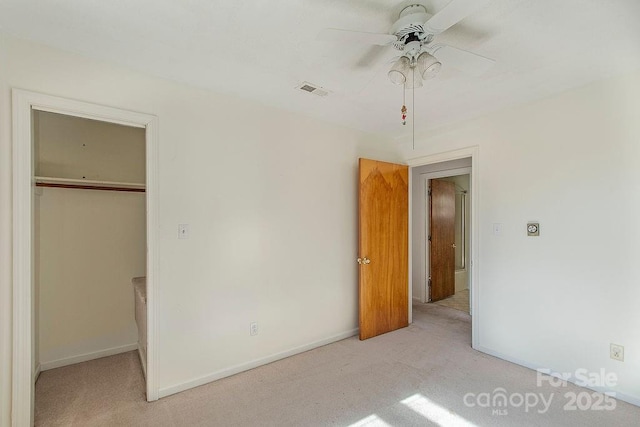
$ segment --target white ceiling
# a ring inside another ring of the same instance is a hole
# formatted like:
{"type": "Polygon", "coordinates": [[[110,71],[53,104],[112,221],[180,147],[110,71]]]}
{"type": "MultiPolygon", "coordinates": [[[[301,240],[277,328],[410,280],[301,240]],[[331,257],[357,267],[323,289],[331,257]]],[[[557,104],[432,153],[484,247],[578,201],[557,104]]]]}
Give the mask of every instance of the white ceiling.
{"type": "MultiPolygon", "coordinates": [[[[386,76],[390,59],[398,55],[392,48],[319,41],[316,36],[324,27],[386,33],[402,7],[415,1],[381,0],[213,0],[0,0],[0,31],[95,58],[119,63],[150,74],[239,96],[351,127],[395,137],[406,136],[412,127],[399,124],[403,89],[390,83],[386,76]],[[324,99],[295,89],[303,81],[310,81],[333,92],[324,99]]],[[[490,0],[477,12],[437,37],[437,41],[474,52],[498,61],[491,70],[479,77],[465,75],[444,65],[439,75],[416,91],[416,131],[426,130],[520,103],[544,97],[597,79],[640,69],[640,0],[490,0]]],[[[419,0],[432,14],[445,6],[449,0],[419,0]]]]}

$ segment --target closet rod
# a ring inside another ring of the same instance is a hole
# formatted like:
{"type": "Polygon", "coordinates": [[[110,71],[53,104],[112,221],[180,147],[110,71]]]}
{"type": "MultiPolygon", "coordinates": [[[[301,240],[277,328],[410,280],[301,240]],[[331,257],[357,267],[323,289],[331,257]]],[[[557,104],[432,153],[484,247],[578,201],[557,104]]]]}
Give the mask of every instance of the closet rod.
{"type": "Polygon", "coordinates": [[[37,182],[35,186],[40,187],[66,188],[77,189],[98,190],[109,191],[113,191],[136,192],[145,192],[145,188],[131,188],[127,187],[107,186],[86,185],[72,184],[65,184],[51,183],[37,182]]]}

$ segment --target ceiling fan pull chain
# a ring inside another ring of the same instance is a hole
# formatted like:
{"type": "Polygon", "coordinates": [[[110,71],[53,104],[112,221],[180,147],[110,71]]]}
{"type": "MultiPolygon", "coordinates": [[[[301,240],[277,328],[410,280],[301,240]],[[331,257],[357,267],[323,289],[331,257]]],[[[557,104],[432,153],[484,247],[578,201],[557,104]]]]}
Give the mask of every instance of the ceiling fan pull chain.
{"type": "Polygon", "coordinates": [[[412,71],[412,78],[414,82],[412,86],[412,149],[415,150],[415,85],[415,68],[413,68],[412,71]]]}
{"type": "Polygon", "coordinates": [[[406,91],[404,86],[404,84],[402,88],[403,98],[403,104],[401,110],[402,125],[406,125],[407,110],[406,105],[406,99],[405,101],[406,91]]]}

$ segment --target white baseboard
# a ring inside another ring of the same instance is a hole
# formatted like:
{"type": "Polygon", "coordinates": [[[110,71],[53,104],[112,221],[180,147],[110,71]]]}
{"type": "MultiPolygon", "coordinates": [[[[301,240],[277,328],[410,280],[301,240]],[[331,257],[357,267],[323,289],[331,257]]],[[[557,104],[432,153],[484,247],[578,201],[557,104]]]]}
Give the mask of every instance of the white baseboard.
{"type": "MultiPolygon", "coordinates": [[[[609,392],[615,394],[615,399],[623,401],[636,406],[640,406],[640,397],[628,395],[629,394],[622,393],[613,389],[602,387],[589,387],[575,384],[575,379],[571,378],[567,380],[567,381],[577,386],[601,393],[609,392]]],[[[545,369],[551,369],[549,368],[540,366],[514,358],[505,355],[482,346],[478,346],[476,350],[512,363],[534,370],[545,369]]]]}
{"type": "Polygon", "coordinates": [[[424,302],[420,299],[422,298],[416,297],[415,296],[413,297],[412,298],[413,303],[420,304],[421,304],[424,302]]]}
{"type": "Polygon", "coordinates": [[[301,353],[357,335],[359,332],[359,327],[336,335],[288,350],[259,359],[253,360],[249,362],[233,366],[229,368],[218,371],[178,384],[159,389],[159,397],[161,398],[193,388],[245,371],[288,357],[301,353]]]}
{"type": "Polygon", "coordinates": [[[42,372],[43,371],[83,362],[113,355],[136,350],[139,344],[135,343],[122,346],[102,350],[95,352],[87,353],[46,362],[41,362],[40,367],[42,372]]]}
{"type": "Polygon", "coordinates": [[[34,385],[36,383],[38,379],[41,372],[41,366],[39,363],[36,367],[34,374],[33,381],[34,385]]]}

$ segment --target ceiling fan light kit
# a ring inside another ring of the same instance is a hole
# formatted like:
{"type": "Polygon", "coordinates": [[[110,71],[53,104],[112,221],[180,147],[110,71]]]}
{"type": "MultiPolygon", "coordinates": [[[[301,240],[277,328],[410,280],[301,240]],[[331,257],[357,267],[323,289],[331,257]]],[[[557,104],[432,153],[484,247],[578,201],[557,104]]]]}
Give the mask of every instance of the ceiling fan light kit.
{"type": "Polygon", "coordinates": [[[404,85],[407,81],[407,77],[411,69],[410,60],[406,56],[402,56],[397,60],[389,71],[388,76],[392,83],[399,85],[404,85]]]}
{"type": "Polygon", "coordinates": [[[399,85],[405,85],[405,89],[411,89],[415,87],[422,87],[421,79],[427,80],[433,78],[437,74],[440,69],[442,64],[433,56],[427,52],[422,52],[416,57],[409,57],[404,55],[396,61],[388,73],[388,76],[392,83],[399,85]],[[417,70],[418,78],[414,77],[417,70]]]}
{"type": "Polygon", "coordinates": [[[422,79],[427,80],[433,78],[438,73],[442,66],[441,62],[437,60],[434,56],[427,52],[422,52],[417,59],[417,67],[419,72],[422,79]]]}

